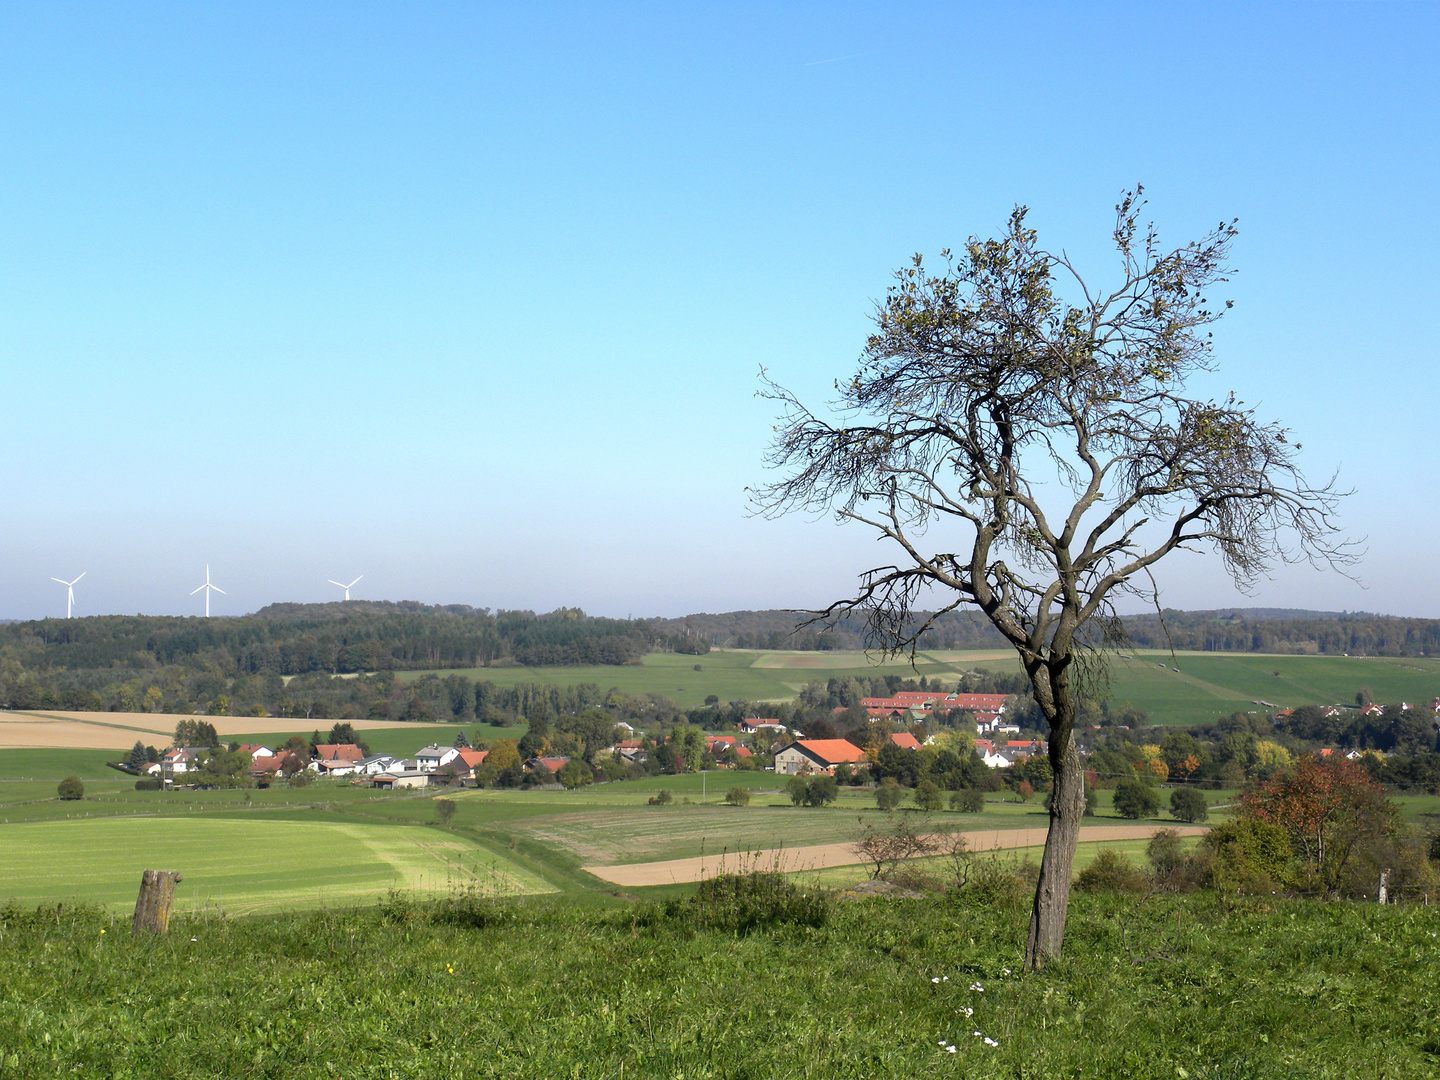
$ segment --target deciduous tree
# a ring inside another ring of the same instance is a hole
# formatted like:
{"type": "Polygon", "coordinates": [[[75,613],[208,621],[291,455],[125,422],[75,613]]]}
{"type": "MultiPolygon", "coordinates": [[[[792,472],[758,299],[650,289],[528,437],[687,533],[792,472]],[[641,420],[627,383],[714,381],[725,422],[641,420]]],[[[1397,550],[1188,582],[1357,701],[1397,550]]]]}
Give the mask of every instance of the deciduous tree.
{"type": "Polygon", "coordinates": [[[1209,296],[1225,280],[1234,224],[1222,224],[1197,241],[1169,251],[1140,222],[1139,189],[1118,204],[1114,234],[1119,280],[1098,289],[1085,281],[1067,255],[1044,250],[1019,207],[998,239],[972,240],[936,274],[917,255],[881,303],[857,373],[837,384],[836,418],[819,415],[767,376],[764,391],[783,410],[766,463],[785,475],[753,493],[762,513],[833,509],[841,520],[861,522],[898,546],[898,561],[864,572],[856,593],[814,614],[815,623],[863,614],[868,646],[889,653],[911,650],[938,615],[969,605],[979,608],[1016,650],[1047,724],[1055,791],[1028,935],[1026,965],[1034,969],[1061,952],[1074,854],[1084,802],[1080,762],[1072,735],[1083,692],[1103,669],[1096,647],[1116,640],[1122,629],[1112,603],[1120,592],[1154,594],[1150,568],[1176,549],[1203,546],[1217,550],[1237,582],[1246,586],[1279,558],[1343,565],[1349,552],[1333,540],[1334,486],[1309,484],[1295,461],[1298,447],[1280,425],[1262,421],[1235,396],[1210,400],[1187,392],[1187,378],[1212,366],[1210,327],[1224,309],[1209,296]]]}

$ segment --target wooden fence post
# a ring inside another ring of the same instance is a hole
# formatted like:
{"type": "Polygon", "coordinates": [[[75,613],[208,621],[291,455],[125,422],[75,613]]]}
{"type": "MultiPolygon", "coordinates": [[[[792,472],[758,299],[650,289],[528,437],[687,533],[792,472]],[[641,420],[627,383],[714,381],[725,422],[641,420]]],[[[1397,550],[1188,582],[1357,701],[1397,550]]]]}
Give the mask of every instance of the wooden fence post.
{"type": "Polygon", "coordinates": [[[1386,906],[1388,897],[1388,881],[1390,870],[1386,869],[1381,871],[1378,889],[1378,903],[1386,906]]]}
{"type": "Polygon", "coordinates": [[[137,934],[143,931],[166,934],[173,903],[176,884],[182,880],[182,873],[171,871],[144,870],[135,910],[132,932],[137,934]]]}

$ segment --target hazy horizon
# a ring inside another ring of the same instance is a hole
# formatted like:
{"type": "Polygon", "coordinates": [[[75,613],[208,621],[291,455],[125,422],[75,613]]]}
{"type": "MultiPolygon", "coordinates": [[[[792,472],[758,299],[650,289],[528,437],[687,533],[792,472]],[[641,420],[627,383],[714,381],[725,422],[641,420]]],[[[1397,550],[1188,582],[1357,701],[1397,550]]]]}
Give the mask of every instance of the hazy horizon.
{"type": "Polygon", "coordinates": [[[1310,478],[1352,488],[1340,524],[1368,544],[1359,586],[1336,574],[1284,566],[1247,596],[1234,590],[1214,556],[1175,554],[1156,568],[1163,606],[1192,610],[1252,606],[1440,617],[1440,506],[1429,444],[1437,369],[1430,314],[1437,291],[1440,9],[1427,5],[1027,6],[736,5],[717,9],[547,5],[495,10],[446,2],[366,9],[325,3],[181,6],[136,3],[97,8],[11,5],[1,13],[0,215],[6,470],[0,476],[0,616],[23,619],[65,614],[66,582],[80,574],[74,613],[201,614],[207,562],[218,616],[340,596],[327,582],[365,575],[353,594],[542,611],[572,605],[603,616],[821,606],[853,590],[857,572],[894,558],[859,527],[749,516],[745,487],[761,483],[774,409],[755,395],[759,368],[819,406],[862,351],[874,303],[907,260],[998,232],[1014,204],[1027,204],[1043,245],[1065,249],[1100,286],[1111,279],[1113,206],[1124,189],[1143,182],[1161,242],[1176,246],[1238,216],[1230,313],[1215,328],[1216,371],[1195,389],[1239,397],[1290,428],[1310,478]]]}

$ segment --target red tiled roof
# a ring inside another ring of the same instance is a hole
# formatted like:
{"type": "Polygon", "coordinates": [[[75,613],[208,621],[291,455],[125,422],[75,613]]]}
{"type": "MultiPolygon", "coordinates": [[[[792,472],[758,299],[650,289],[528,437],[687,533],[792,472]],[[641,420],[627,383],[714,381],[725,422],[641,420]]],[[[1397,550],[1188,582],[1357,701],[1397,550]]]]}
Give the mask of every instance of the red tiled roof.
{"type": "Polygon", "coordinates": [[[488,750],[461,749],[457,756],[461,760],[472,769],[482,764],[488,754],[488,750]]]}
{"type": "Polygon", "coordinates": [[[858,762],[865,759],[864,751],[842,738],[832,740],[798,740],[796,744],[828,764],[836,764],[844,762],[858,762]]]}
{"type": "Polygon", "coordinates": [[[320,760],[327,761],[343,760],[354,761],[361,761],[365,756],[357,744],[322,744],[315,747],[320,760]]]}
{"type": "Polygon", "coordinates": [[[913,734],[906,732],[899,732],[890,734],[890,741],[901,748],[916,750],[921,746],[920,742],[913,734]]]}

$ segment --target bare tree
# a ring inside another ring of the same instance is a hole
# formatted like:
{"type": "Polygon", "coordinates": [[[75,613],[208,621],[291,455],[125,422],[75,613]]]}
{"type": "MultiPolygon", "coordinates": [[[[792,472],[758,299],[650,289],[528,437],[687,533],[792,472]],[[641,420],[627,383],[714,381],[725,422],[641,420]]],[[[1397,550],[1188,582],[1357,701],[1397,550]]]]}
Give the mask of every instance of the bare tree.
{"type": "Polygon", "coordinates": [[[980,608],[1016,650],[1050,728],[1049,753],[1054,779],[1050,824],[1030,923],[1026,964],[1033,970],[1061,953],[1074,851],[1084,805],[1082,769],[1072,737],[1078,698],[1088,682],[1103,681],[1105,648],[1124,639],[1112,602],[1124,592],[1155,599],[1150,567],[1175,549],[1199,547],[1217,550],[1236,583],[1245,589],[1278,561],[1346,568],[1356,555],[1335,537],[1335,479],[1317,488],[1304,479],[1285,428],[1259,419],[1233,395],[1217,402],[1186,395],[1187,378],[1212,367],[1210,326],[1231,304],[1211,307],[1205,292],[1224,281],[1235,224],[1225,222],[1198,241],[1165,252],[1152,227],[1140,232],[1141,188],[1118,203],[1114,234],[1121,279],[1109,292],[1092,290],[1065,255],[1043,250],[1018,207],[1001,238],[968,241],[961,257],[944,251],[945,271],[929,274],[917,254],[877,307],[876,322],[855,376],[836,385],[835,422],[819,417],[762,372],[763,393],[783,410],[766,462],[783,477],[751,492],[760,513],[825,510],[872,527],[902,550],[898,562],[863,572],[856,594],[812,614],[811,624],[863,615],[868,647],[893,654],[911,651],[939,615],[969,605],[980,608]],[[1059,284],[1073,291],[1074,303],[1059,296],[1059,284]]]}

